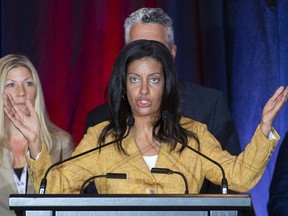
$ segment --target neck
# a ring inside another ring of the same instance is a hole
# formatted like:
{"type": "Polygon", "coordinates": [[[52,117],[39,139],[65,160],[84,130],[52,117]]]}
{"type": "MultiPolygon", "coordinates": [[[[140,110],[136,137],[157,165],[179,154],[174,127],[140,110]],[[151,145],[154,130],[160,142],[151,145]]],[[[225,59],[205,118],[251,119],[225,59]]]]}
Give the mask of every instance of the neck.
{"type": "Polygon", "coordinates": [[[149,128],[153,128],[153,126],[155,123],[159,118],[158,114],[156,117],[156,115],[154,116],[134,116],[135,120],[135,125],[133,126],[136,126],[138,128],[145,129],[149,128]]]}
{"type": "Polygon", "coordinates": [[[135,124],[131,130],[131,132],[140,151],[143,156],[148,156],[157,155],[159,151],[160,147],[160,143],[156,140],[153,137],[153,126],[154,122],[155,121],[150,118],[142,117],[141,118],[137,117],[135,119],[135,124]]]}

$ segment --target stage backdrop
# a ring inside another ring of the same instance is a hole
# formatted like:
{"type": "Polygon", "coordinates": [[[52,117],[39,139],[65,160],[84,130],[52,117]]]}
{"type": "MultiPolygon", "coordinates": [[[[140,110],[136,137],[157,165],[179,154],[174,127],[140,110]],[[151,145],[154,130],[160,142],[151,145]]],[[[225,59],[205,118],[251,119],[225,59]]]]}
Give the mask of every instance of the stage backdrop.
{"type": "MultiPolygon", "coordinates": [[[[94,107],[104,102],[104,93],[116,55],[124,45],[123,26],[124,19],[133,11],[142,7],[161,7],[173,18],[175,27],[175,37],[178,48],[176,62],[179,78],[221,90],[225,94],[233,115],[240,138],[242,149],[246,146],[261,118],[261,111],[265,103],[279,85],[288,85],[288,4],[286,0],[219,0],[161,0],[25,0],[1,0],[1,56],[11,53],[19,53],[27,55],[33,62],[40,75],[44,91],[47,109],[52,121],[62,128],[70,132],[78,142],[82,138],[86,114],[94,107]]],[[[269,185],[274,168],[275,161],[279,147],[278,146],[262,178],[255,188],[251,192],[254,205],[257,215],[265,216],[269,185]]],[[[288,128],[288,108],[287,104],[275,122],[275,127],[284,138],[288,128]]]]}

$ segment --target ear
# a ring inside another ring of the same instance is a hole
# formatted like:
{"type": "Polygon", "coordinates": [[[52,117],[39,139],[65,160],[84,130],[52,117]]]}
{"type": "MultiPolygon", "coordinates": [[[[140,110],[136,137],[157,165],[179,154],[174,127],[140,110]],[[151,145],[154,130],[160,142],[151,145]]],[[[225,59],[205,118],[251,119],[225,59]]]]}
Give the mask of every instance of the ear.
{"type": "Polygon", "coordinates": [[[177,47],[175,44],[173,44],[171,49],[171,53],[173,57],[174,61],[176,57],[177,47]]]}

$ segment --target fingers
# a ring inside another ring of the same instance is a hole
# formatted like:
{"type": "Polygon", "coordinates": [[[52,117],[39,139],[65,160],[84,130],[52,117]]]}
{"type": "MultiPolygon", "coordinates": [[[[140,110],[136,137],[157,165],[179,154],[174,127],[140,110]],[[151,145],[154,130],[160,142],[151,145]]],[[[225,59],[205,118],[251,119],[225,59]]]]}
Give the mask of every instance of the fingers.
{"type": "Polygon", "coordinates": [[[271,98],[272,100],[276,100],[276,99],[282,100],[282,98],[284,102],[287,101],[288,93],[288,87],[284,88],[284,86],[280,86],[282,87],[279,87],[271,98]],[[279,98],[280,96],[280,99],[279,98]]]}
{"type": "Polygon", "coordinates": [[[16,103],[15,102],[12,96],[8,93],[4,93],[3,95],[4,109],[5,112],[8,117],[16,127],[17,123],[18,122],[22,120],[25,115],[20,109],[16,103]]]}
{"type": "Polygon", "coordinates": [[[32,101],[26,100],[25,102],[31,116],[35,114],[35,110],[31,102],[32,101]]]}
{"type": "Polygon", "coordinates": [[[275,91],[274,95],[270,98],[268,102],[268,106],[272,109],[280,110],[287,100],[288,94],[288,87],[286,87],[286,89],[282,86],[275,91]]]}
{"type": "Polygon", "coordinates": [[[14,100],[12,96],[12,95],[9,94],[8,96],[10,104],[11,104],[13,112],[13,117],[14,115],[15,119],[19,119],[17,120],[21,119],[21,118],[23,115],[22,111],[20,109],[14,100]]]}
{"type": "Polygon", "coordinates": [[[276,104],[275,105],[277,110],[280,110],[283,106],[287,100],[288,96],[288,88],[287,86],[285,90],[284,87],[281,89],[279,87],[274,95],[276,94],[278,90],[281,90],[282,90],[276,98],[275,101],[276,104]]]}
{"type": "Polygon", "coordinates": [[[283,94],[284,87],[282,86],[280,86],[275,92],[274,94],[271,98],[273,101],[278,98],[279,94],[280,96],[282,92],[283,94]]]}
{"type": "Polygon", "coordinates": [[[286,89],[282,86],[275,91],[274,95],[270,98],[266,104],[263,109],[261,122],[260,124],[260,128],[264,135],[267,137],[270,130],[271,130],[272,126],[272,124],[277,115],[287,100],[288,93],[288,89],[286,86],[286,89]]]}
{"type": "Polygon", "coordinates": [[[288,85],[284,91],[285,103],[288,99],[288,85]]]}
{"type": "Polygon", "coordinates": [[[8,95],[7,94],[3,94],[3,98],[4,110],[6,114],[11,120],[15,118],[14,116],[14,112],[13,107],[10,100],[8,95]]]}
{"type": "Polygon", "coordinates": [[[265,106],[263,110],[262,117],[262,122],[272,124],[273,120],[274,120],[281,109],[284,105],[287,100],[288,94],[288,90],[287,86],[286,89],[282,86],[278,88],[274,94],[269,100],[265,106]]]}

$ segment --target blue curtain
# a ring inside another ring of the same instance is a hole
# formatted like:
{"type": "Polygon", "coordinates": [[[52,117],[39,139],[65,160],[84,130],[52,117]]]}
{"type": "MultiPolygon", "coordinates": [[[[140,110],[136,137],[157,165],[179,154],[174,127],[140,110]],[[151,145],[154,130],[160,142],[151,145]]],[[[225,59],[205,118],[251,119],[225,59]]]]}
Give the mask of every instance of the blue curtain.
{"type": "MultiPolygon", "coordinates": [[[[239,134],[242,151],[246,147],[261,119],[262,108],[275,91],[281,85],[288,86],[288,0],[237,0],[231,1],[203,0],[201,1],[181,1],[181,5],[174,1],[170,1],[166,6],[168,12],[174,21],[176,36],[176,43],[178,47],[176,63],[180,78],[218,89],[225,93],[239,134]]],[[[278,145],[260,182],[249,193],[251,194],[256,214],[263,216],[267,215],[266,205],[269,195],[269,188],[279,147],[278,145]]],[[[280,144],[288,129],[288,106],[286,105],[275,121],[274,126],[281,136],[280,144]]]]}
{"type": "MultiPolygon", "coordinates": [[[[258,125],[261,118],[261,111],[269,97],[271,97],[276,88],[281,85],[287,86],[288,82],[288,12],[288,2],[285,0],[274,1],[254,0],[236,0],[233,15],[233,38],[231,90],[231,107],[233,115],[240,138],[241,143],[243,150],[253,134],[255,127],[258,125]]],[[[269,187],[279,146],[278,146],[270,161],[266,170],[260,181],[250,192],[252,195],[254,205],[257,215],[267,215],[266,206],[269,194],[269,187]]],[[[274,125],[275,129],[282,135],[282,140],[288,129],[288,106],[286,105],[277,118],[274,125]]]]}
{"type": "MultiPolygon", "coordinates": [[[[284,0],[275,1],[259,0],[245,0],[225,1],[204,0],[200,1],[182,1],[180,5],[171,0],[167,6],[167,10],[174,21],[176,36],[176,43],[178,47],[176,62],[180,78],[218,89],[226,94],[240,138],[241,146],[243,150],[253,135],[255,129],[260,122],[262,108],[275,91],[281,85],[288,86],[288,1],[284,0]]],[[[256,214],[263,216],[267,215],[266,205],[269,195],[269,187],[279,147],[278,145],[260,182],[250,191],[256,214]]],[[[274,126],[281,136],[280,144],[288,129],[288,106],[286,105],[275,121],[274,126]]]]}

